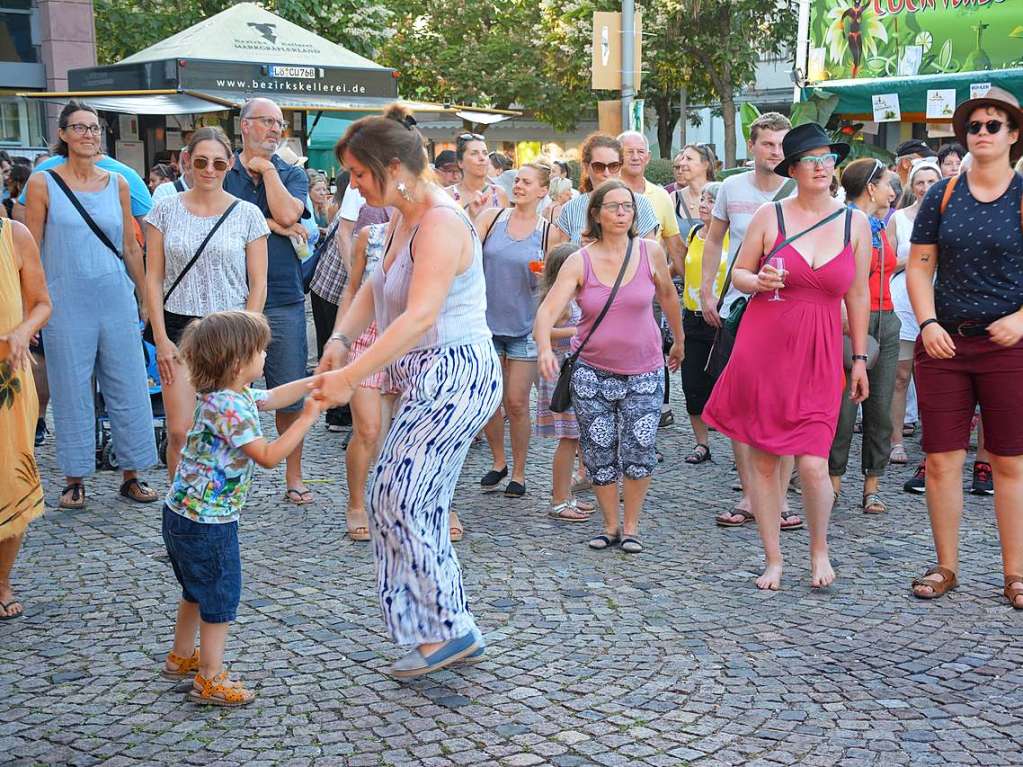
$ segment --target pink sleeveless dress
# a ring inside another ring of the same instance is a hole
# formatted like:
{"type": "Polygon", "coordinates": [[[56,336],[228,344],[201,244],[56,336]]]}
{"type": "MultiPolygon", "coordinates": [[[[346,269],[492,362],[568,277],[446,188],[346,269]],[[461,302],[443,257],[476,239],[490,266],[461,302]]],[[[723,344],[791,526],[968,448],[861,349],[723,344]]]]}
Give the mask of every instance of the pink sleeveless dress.
{"type": "MultiPolygon", "coordinates": [[[[850,219],[846,212],[845,243],[839,254],[816,269],[811,268],[793,243],[775,254],[784,258],[788,275],[785,288],[779,292],[784,301],[770,302],[773,292],[756,294],[751,299],[742,320],[730,360],[715,385],[702,417],[708,424],[733,439],[775,455],[813,455],[827,458],[834,438],[844,386],[843,349],[840,303],[855,278],[855,261],[849,235],[850,219]]],[[[779,231],[775,247],[785,239],[784,231],[779,231]]]]}

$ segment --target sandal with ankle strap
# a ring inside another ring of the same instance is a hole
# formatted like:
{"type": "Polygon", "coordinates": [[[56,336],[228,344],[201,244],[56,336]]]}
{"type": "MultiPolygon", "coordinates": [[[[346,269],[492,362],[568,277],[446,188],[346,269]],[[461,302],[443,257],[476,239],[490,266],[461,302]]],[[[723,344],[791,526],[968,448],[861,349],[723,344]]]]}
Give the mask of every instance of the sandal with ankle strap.
{"type": "Polygon", "coordinates": [[[132,478],[123,482],[120,487],[119,494],[124,498],[131,501],[142,504],[155,502],[159,499],[159,495],[147,485],[141,482],[136,478],[132,478]]]}
{"type": "Polygon", "coordinates": [[[58,508],[73,510],[80,510],[85,508],[85,501],[86,499],[84,485],[80,482],[68,484],[61,492],[58,508]],[[65,498],[70,494],[70,498],[65,498]]]}
{"type": "Polygon", "coordinates": [[[199,651],[197,647],[190,658],[178,655],[172,651],[168,653],[164,666],[161,671],[161,676],[167,679],[176,680],[180,680],[190,676],[199,669],[199,651]]]}
{"type": "Polygon", "coordinates": [[[1006,575],[1004,578],[1004,588],[1003,593],[1007,598],[1014,609],[1019,610],[1023,609],[1023,604],[1018,603],[1017,599],[1023,595],[1023,585],[1012,586],[1013,583],[1023,583],[1023,576],[1017,575],[1006,575]]]}
{"type": "Polygon", "coordinates": [[[191,690],[188,695],[190,701],[199,704],[232,707],[245,705],[252,702],[256,697],[254,693],[246,688],[239,682],[233,682],[228,677],[227,671],[222,671],[210,680],[197,673],[191,690]]]}
{"type": "Polygon", "coordinates": [[[956,573],[947,568],[940,566],[934,566],[926,571],[921,577],[914,579],[912,583],[913,595],[917,598],[927,600],[939,598],[958,586],[958,582],[956,573]],[[917,587],[926,587],[931,589],[931,594],[923,594],[916,591],[917,587]],[[925,580],[930,575],[941,575],[942,581],[925,580]]]}
{"type": "Polygon", "coordinates": [[[684,459],[685,464],[696,465],[711,460],[711,452],[709,446],[699,442],[688,455],[684,459]]]}

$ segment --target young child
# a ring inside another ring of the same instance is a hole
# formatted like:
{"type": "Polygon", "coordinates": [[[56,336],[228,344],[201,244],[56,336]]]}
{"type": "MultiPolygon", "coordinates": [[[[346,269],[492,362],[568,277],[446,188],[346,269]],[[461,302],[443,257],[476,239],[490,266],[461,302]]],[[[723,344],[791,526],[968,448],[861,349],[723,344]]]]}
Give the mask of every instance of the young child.
{"type": "MultiPolygon", "coordinates": [[[[578,446],[579,432],[575,415],[571,409],[561,413],[552,412],[548,407],[556,384],[540,376],[538,382],[536,418],[534,433],[539,437],[559,439],[552,466],[552,499],[549,516],[563,521],[580,522],[588,520],[595,506],[575,498],[572,494],[572,470],[578,446]]],[[[581,316],[581,311],[573,300],[568,310],[551,332],[552,348],[560,364],[570,352],[570,344],[581,316]]],[[[554,248],[545,259],[541,300],[555,283],[559,270],[567,258],[579,249],[577,244],[565,243],[554,248]]]]}
{"type": "Polygon", "coordinates": [[[196,672],[189,699],[195,703],[225,706],[244,706],[256,697],[239,682],[230,680],[222,664],[229,623],[235,619],[241,591],[241,566],[237,533],[238,519],[250,487],[254,463],[271,469],[295,449],[320,414],[319,404],[309,396],[299,418],[276,440],[269,442],[261,435],[259,411],[276,409],[297,402],[307,391],[309,379],[298,380],[269,391],[250,389],[248,385],[262,374],[271,329],[263,315],[246,311],[215,312],[193,323],[185,330],[179,349],[198,395],[193,426],[189,432],[163,511],[162,534],[174,572],[183,590],[177,613],[173,650],[168,655],[161,675],[170,679],[184,679],[196,672]],[[195,644],[199,630],[201,655],[195,644]]]}

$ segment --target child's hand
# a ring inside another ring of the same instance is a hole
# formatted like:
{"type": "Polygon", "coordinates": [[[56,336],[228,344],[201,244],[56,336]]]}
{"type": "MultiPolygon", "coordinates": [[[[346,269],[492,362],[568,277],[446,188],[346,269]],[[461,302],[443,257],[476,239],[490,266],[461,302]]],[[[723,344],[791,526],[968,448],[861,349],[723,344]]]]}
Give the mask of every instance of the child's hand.
{"type": "Polygon", "coordinates": [[[305,400],[302,412],[302,417],[307,420],[311,421],[316,421],[322,411],[323,407],[322,403],[312,396],[308,396],[305,400]]]}

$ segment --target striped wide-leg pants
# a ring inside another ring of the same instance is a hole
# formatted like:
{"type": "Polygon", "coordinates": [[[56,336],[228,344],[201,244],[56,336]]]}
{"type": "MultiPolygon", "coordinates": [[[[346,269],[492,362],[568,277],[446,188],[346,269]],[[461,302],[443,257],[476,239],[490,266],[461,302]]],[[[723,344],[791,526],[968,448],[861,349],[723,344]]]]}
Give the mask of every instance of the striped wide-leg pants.
{"type": "Polygon", "coordinates": [[[459,474],[474,438],[496,410],[503,396],[500,360],[489,342],[411,352],[392,364],[390,372],[394,386],[402,392],[367,493],[367,506],[376,562],[378,594],[388,631],[396,642],[405,646],[450,640],[476,628],[463,588],[460,564],[450,541],[449,511],[459,474]]]}

